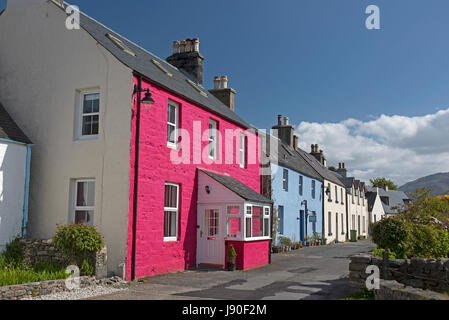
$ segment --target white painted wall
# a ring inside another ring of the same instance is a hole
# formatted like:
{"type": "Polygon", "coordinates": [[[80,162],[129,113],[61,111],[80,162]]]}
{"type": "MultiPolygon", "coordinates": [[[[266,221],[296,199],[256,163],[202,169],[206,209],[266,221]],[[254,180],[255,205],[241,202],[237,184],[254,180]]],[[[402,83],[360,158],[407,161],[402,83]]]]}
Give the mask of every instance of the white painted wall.
{"type": "Polygon", "coordinates": [[[352,194],[348,192],[348,209],[349,215],[348,220],[349,226],[349,230],[358,230],[358,217],[360,217],[360,224],[361,222],[360,231],[360,235],[368,236],[369,219],[368,208],[368,202],[365,196],[360,196],[360,200],[358,200],[358,196],[355,195],[354,189],[352,189],[352,194]],[[353,215],[355,218],[355,224],[353,224],[353,215]]]}
{"type": "Polygon", "coordinates": [[[4,250],[4,246],[16,237],[21,235],[23,220],[23,216],[26,170],[26,161],[27,147],[24,145],[0,141],[0,251],[4,250]]]}
{"type": "Polygon", "coordinates": [[[67,30],[65,26],[66,14],[50,1],[28,1],[26,6],[7,7],[0,18],[0,96],[5,108],[34,143],[32,157],[30,194],[29,235],[36,238],[50,238],[55,234],[57,224],[67,224],[69,220],[70,196],[70,183],[73,178],[94,178],[96,182],[94,224],[103,235],[108,249],[108,267],[110,271],[120,272],[118,264],[125,261],[128,225],[132,89],[132,71],[120,63],[83,30],[67,30]],[[75,104],[78,89],[100,88],[100,131],[97,139],[85,141],[74,140],[75,104]]]}
{"type": "Polygon", "coordinates": [[[371,223],[374,223],[375,221],[374,216],[376,216],[376,221],[379,221],[386,217],[386,216],[382,203],[380,196],[377,194],[375,202],[372,211],[368,214],[370,214],[370,219],[371,223]]]}
{"type": "Polygon", "coordinates": [[[330,184],[330,189],[331,193],[328,197],[325,192],[324,193],[324,213],[323,211],[325,229],[324,236],[327,240],[327,244],[337,240],[343,243],[346,239],[346,234],[348,231],[346,220],[346,192],[345,188],[324,179],[324,191],[325,191],[330,184]],[[329,234],[329,212],[331,212],[331,230],[332,234],[329,234]],[[336,202],[335,187],[337,185],[338,199],[338,203],[336,202]],[[338,227],[338,233],[337,231],[336,218],[338,215],[339,220],[338,227]],[[342,203],[341,194],[341,190],[343,190],[344,201],[342,203]],[[341,218],[342,213],[343,215],[343,223],[342,225],[341,218]],[[329,201],[329,196],[331,199],[331,201],[329,201]]]}

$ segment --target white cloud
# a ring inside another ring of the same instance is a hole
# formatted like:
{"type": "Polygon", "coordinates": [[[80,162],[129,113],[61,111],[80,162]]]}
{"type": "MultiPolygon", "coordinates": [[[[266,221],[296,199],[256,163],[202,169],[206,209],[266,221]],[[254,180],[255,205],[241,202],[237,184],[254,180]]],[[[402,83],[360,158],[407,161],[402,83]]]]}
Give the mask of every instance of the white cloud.
{"type": "Polygon", "coordinates": [[[339,162],[345,162],[350,174],[367,182],[373,177],[388,177],[400,185],[410,181],[433,173],[449,171],[449,109],[419,117],[392,116],[382,115],[377,119],[365,122],[354,119],[348,119],[339,123],[316,123],[302,122],[297,126],[296,131],[300,138],[300,147],[309,152],[311,144],[318,144],[325,154],[329,165],[337,166],[339,162]]]}

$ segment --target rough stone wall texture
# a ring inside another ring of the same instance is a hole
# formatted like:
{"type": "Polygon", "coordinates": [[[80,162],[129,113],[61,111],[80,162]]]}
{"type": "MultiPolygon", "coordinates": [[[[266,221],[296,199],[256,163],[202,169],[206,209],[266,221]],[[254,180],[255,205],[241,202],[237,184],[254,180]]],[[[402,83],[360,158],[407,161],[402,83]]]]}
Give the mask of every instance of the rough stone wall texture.
{"type": "MultiPolygon", "coordinates": [[[[246,168],[241,168],[234,159],[233,164],[202,163],[201,156],[203,151],[207,152],[208,139],[201,139],[205,130],[209,128],[209,118],[215,119],[218,123],[218,131],[223,138],[226,129],[236,129],[245,130],[232,123],[157,86],[143,81],[142,85],[143,89],[149,88],[155,101],[150,110],[141,109],[139,178],[138,189],[136,248],[136,278],[164,273],[181,271],[196,266],[197,228],[197,191],[198,177],[197,168],[207,169],[220,173],[227,173],[256,191],[260,193],[260,149],[257,153],[255,164],[247,164],[246,168]],[[185,129],[190,135],[190,164],[173,164],[170,159],[171,149],[167,147],[167,108],[169,100],[179,103],[179,127],[185,129]],[[176,183],[180,185],[178,241],[164,242],[164,182],[176,183]],[[201,122],[201,130],[194,126],[194,122],[201,122]],[[194,164],[194,160],[199,157],[201,164],[194,164]]],[[[127,260],[126,273],[127,281],[131,276],[133,228],[134,156],[136,117],[136,98],[133,99],[133,107],[130,178],[127,260]]],[[[218,148],[218,159],[225,159],[224,144],[218,148]]],[[[234,146],[238,143],[238,139],[233,138],[234,146]]],[[[236,151],[233,147],[232,155],[236,156],[236,151]]]]}
{"type": "MultiPolygon", "coordinates": [[[[55,262],[60,264],[64,266],[66,265],[68,266],[72,263],[66,259],[64,255],[60,249],[54,246],[52,239],[45,240],[27,239],[20,239],[21,243],[23,244],[24,252],[24,262],[28,264],[33,265],[37,262],[42,261],[55,262]]],[[[94,254],[95,276],[99,279],[107,277],[107,250],[105,246],[103,249],[99,251],[94,254]]]]}
{"type": "Polygon", "coordinates": [[[396,281],[390,280],[389,281],[381,280],[379,289],[374,291],[375,299],[378,300],[449,300],[449,296],[446,294],[441,294],[433,291],[420,289],[407,286],[396,281]]]}
{"type": "MultiPolygon", "coordinates": [[[[0,300],[16,300],[55,293],[69,290],[65,283],[65,278],[60,280],[53,280],[49,281],[39,282],[17,285],[0,287],[0,300]]],[[[88,286],[97,284],[95,277],[80,277],[80,288],[88,287],[88,286]]]]}
{"type": "Polygon", "coordinates": [[[366,274],[366,268],[371,265],[375,265],[379,267],[380,271],[380,278],[384,280],[394,280],[401,284],[415,288],[422,289],[427,289],[439,292],[449,292],[449,259],[423,259],[419,258],[411,259],[388,259],[388,264],[385,266],[382,258],[371,256],[373,255],[358,255],[351,257],[349,268],[350,283],[355,287],[362,288],[366,288],[365,282],[369,274],[366,274]]]}

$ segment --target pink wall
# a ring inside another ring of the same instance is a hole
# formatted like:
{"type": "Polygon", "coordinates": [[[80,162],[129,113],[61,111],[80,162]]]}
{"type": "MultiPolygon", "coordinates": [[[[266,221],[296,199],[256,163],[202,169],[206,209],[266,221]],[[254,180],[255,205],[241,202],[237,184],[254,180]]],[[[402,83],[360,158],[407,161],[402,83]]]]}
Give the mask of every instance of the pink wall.
{"type": "Polygon", "coordinates": [[[262,240],[260,241],[252,241],[248,242],[238,241],[228,241],[225,252],[226,252],[226,266],[227,264],[227,254],[228,246],[232,244],[233,245],[237,255],[236,260],[236,270],[246,270],[258,267],[265,265],[269,263],[269,240],[262,240]]]}
{"type": "MultiPolygon", "coordinates": [[[[149,82],[142,81],[142,89],[149,88],[155,101],[150,110],[146,110],[142,105],[141,112],[139,178],[137,223],[136,262],[136,278],[164,273],[180,271],[190,267],[196,266],[197,218],[197,168],[209,169],[217,172],[229,174],[260,193],[260,186],[259,155],[256,164],[250,165],[243,169],[237,164],[203,164],[199,165],[191,164],[183,164],[175,165],[171,163],[170,158],[171,149],[167,147],[167,107],[169,98],[180,104],[180,127],[188,130],[192,137],[193,121],[201,121],[201,127],[203,131],[208,129],[210,117],[217,120],[220,133],[224,136],[224,129],[238,129],[238,126],[215,115],[149,82]],[[180,204],[178,242],[163,242],[164,211],[164,182],[171,182],[180,184],[180,204]]],[[[134,151],[136,120],[136,97],[134,97],[133,106],[130,177],[129,212],[127,266],[127,278],[130,279],[131,274],[132,234],[133,217],[134,151]]],[[[219,151],[219,158],[224,159],[223,146],[219,151]]],[[[202,148],[207,148],[208,142],[202,142],[202,148]]],[[[192,161],[194,154],[192,150],[190,156],[192,161]]],[[[136,76],[133,83],[137,84],[138,80],[136,76]]],[[[196,149],[197,154],[202,150],[196,149]]]]}

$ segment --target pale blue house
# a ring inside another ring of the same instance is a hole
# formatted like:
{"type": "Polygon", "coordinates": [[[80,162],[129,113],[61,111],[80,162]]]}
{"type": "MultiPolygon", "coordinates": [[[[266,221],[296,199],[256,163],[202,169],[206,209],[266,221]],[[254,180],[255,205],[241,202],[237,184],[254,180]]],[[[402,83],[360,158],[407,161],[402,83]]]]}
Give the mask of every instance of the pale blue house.
{"type": "Polygon", "coordinates": [[[274,206],[277,210],[277,215],[279,219],[279,231],[276,238],[278,243],[280,236],[289,237],[293,242],[305,241],[307,235],[312,237],[316,231],[320,236],[322,232],[323,210],[323,187],[322,178],[300,154],[301,150],[297,146],[298,138],[293,135],[293,126],[288,125],[288,118],[283,126],[279,121],[279,125],[272,128],[278,130],[277,134],[279,138],[277,150],[277,154],[270,152],[271,180],[271,195],[274,202],[274,206]]]}

